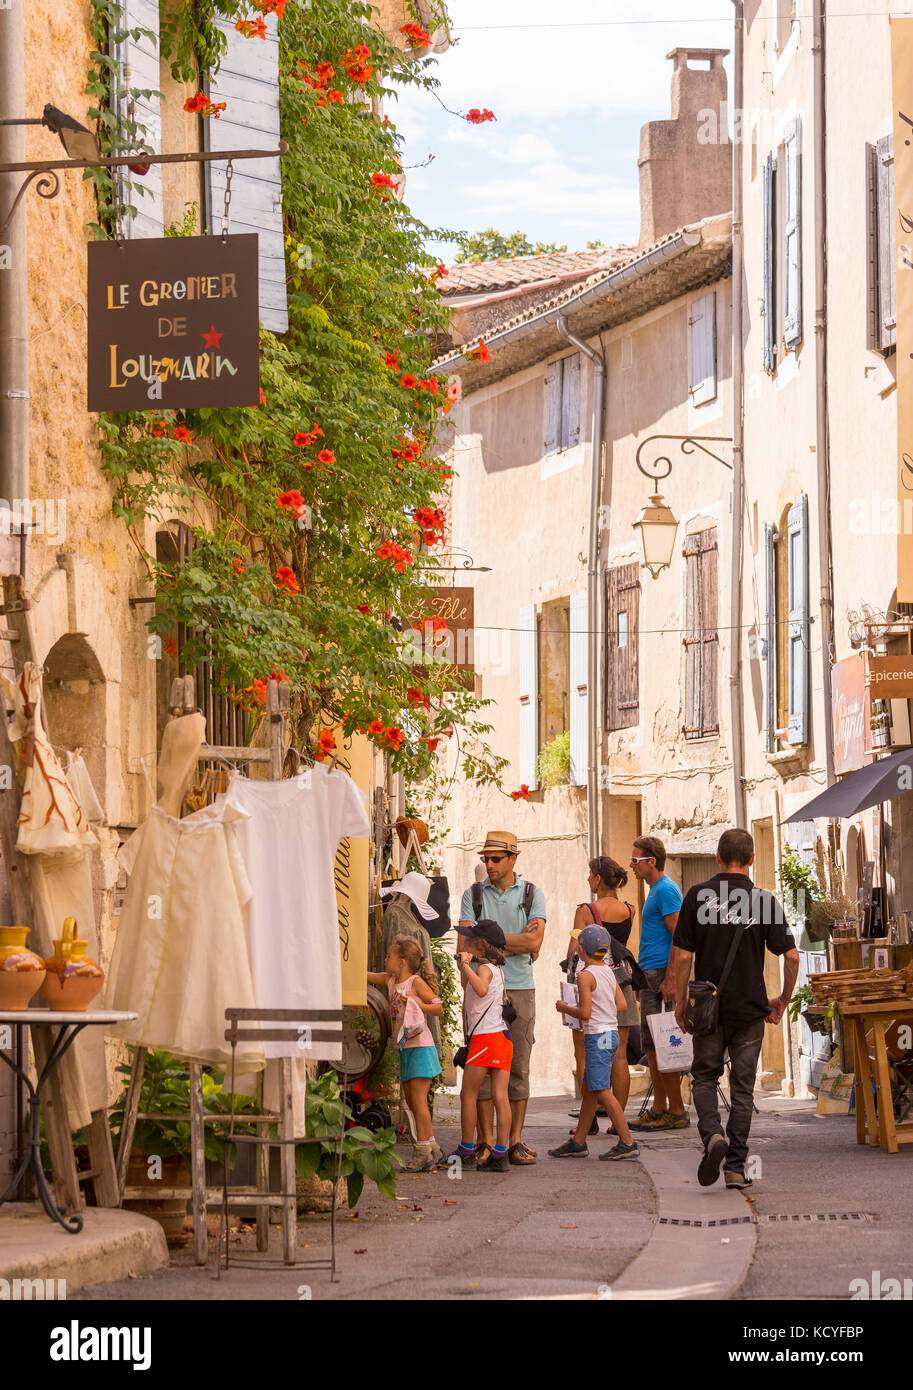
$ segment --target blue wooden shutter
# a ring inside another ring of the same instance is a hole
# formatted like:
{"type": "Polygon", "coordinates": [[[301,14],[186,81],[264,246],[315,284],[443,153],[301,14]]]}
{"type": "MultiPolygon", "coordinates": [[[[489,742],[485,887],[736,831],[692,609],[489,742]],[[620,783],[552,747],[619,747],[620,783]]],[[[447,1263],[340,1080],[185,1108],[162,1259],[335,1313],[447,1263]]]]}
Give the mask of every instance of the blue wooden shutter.
{"type": "Polygon", "coordinates": [[[563,359],[562,403],[561,408],[561,448],[573,448],[578,443],[580,436],[580,353],[563,359]]]}
{"type": "MultiPolygon", "coordinates": [[[[156,153],[161,153],[160,59],[159,52],[159,0],[121,0],[123,15],[119,29],[134,31],[140,28],[149,32],[137,35],[129,32],[118,48],[118,97],[116,106],[122,132],[130,120],[133,101],[132,119],[142,128],[137,138],[156,153]],[[133,99],[130,95],[131,89],[139,94],[133,99]]],[[[124,217],[124,231],[127,238],[159,237],[163,235],[162,165],[152,165],[143,177],[124,169],[125,201],[137,209],[136,217],[124,217]]]]}
{"type": "Polygon", "coordinates": [[[559,448],[561,421],[562,365],[560,360],[550,364],[545,373],[545,427],[544,450],[545,456],[553,453],[559,448]]]}
{"type": "Polygon", "coordinates": [[[570,691],[570,781],[572,785],[586,785],[587,779],[589,743],[588,738],[588,651],[589,647],[587,590],[581,590],[570,595],[570,643],[569,681],[570,691]]]}
{"type": "Polygon", "coordinates": [[[716,295],[714,291],[710,291],[692,303],[688,317],[688,352],[689,392],[692,404],[697,405],[714,400],[717,394],[716,334],[716,295]]]}
{"type": "Polygon", "coordinates": [[[534,605],[521,607],[517,633],[520,712],[520,748],[518,770],[519,783],[534,788],[536,784],[536,763],[538,751],[538,651],[536,610],[534,605]]]}
{"type": "MultiPolygon", "coordinates": [[[[267,39],[248,38],[236,31],[233,20],[219,17],[215,20],[226,36],[227,46],[217,73],[209,81],[210,100],[227,104],[220,118],[209,118],[203,123],[208,150],[276,148],[280,137],[279,113],[278,38],[276,17],[266,16],[267,39]]],[[[280,160],[276,158],[243,161],[233,166],[229,233],[257,233],[259,237],[260,318],[265,328],[277,334],[287,331],[288,322],[280,160]]],[[[216,161],[206,164],[207,212],[210,234],[218,234],[224,203],[226,164],[216,161]]]]}
{"type": "Polygon", "coordinates": [[[803,494],[789,510],[787,531],[789,608],[788,617],[788,706],[789,710],[788,739],[789,744],[806,744],[808,740],[809,672],[809,590],[808,567],[808,496],[803,494]]]}
{"type": "Polygon", "coordinates": [[[785,196],[784,265],[784,341],[789,347],[802,339],[801,210],[801,122],[797,116],[787,127],[784,139],[785,196]]]}
{"type": "Polygon", "coordinates": [[[776,555],[775,528],[772,523],[764,523],[764,547],[766,584],[764,642],[765,686],[765,708],[764,741],[766,752],[773,752],[776,740],[777,679],[777,619],[776,596],[776,555]]]}
{"type": "Polygon", "coordinates": [[[763,307],[763,366],[769,372],[774,372],[776,361],[776,319],[774,250],[775,246],[774,231],[774,168],[773,157],[770,153],[765,161],[763,177],[763,307]]]}

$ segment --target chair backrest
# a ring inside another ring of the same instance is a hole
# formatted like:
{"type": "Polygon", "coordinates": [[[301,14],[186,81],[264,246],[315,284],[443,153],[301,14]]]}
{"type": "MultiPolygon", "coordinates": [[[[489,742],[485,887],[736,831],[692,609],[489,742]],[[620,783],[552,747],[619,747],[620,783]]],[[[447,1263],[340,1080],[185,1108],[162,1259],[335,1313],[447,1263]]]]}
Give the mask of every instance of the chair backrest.
{"type": "Polygon", "coordinates": [[[224,1037],[232,1045],[242,1041],[282,1041],[299,1043],[304,1052],[312,1042],[336,1043],[341,1044],[354,1040],[356,1034],[354,1029],[344,1026],[344,1010],[257,1009],[229,1008],[225,1010],[227,1026],[224,1037]],[[238,1026],[242,1024],[255,1026],[238,1026]]]}

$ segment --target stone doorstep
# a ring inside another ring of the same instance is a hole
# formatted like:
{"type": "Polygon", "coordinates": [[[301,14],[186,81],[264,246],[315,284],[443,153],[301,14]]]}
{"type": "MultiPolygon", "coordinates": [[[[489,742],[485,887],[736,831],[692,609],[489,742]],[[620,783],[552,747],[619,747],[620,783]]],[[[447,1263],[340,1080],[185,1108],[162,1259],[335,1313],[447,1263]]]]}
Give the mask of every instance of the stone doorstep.
{"type": "MultiPolygon", "coordinates": [[[[134,1213],[117,1209],[87,1208],[83,1213],[85,1224],[79,1235],[68,1234],[47,1216],[39,1203],[7,1203],[0,1211],[0,1279],[11,1283],[14,1279],[47,1280],[65,1281],[67,1295],[91,1284],[147,1275],[168,1266],[169,1258],[164,1233],[157,1222],[134,1213]]],[[[0,1282],[0,1301],[14,1295],[0,1282]]]]}

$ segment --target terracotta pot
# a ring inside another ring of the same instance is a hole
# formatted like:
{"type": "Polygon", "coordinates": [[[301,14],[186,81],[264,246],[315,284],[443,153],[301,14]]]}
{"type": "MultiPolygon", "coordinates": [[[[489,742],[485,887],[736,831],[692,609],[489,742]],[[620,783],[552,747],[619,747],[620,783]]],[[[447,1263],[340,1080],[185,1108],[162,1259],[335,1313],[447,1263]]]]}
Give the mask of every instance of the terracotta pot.
{"type": "Polygon", "coordinates": [[[155,1198],[155,1192],[164,1188],[190,1186],[190,1176],[184,1164],[184,1160],[180,1155],[167,1158],[162,1161],[162,1178],[156,1182],[148,1179],[148,1156],[137,1150],[132,1150],[128,1164],[126,1186],[148,1188],[149,1198],[123,1200],[123,1207],[155,1220],[162,1228],[169,1244],[182,1242],[187,1208],[187,1198],[155,1198]]]}
{"type": "Polygon", "coordinates": [[[77,924],[75,918],[67,918],[64,923],[62,937],[54,941],[54,954],[44,962],[47,973],[41,988],[42,995],[52,1009],[83,1012],[103,988],[105,976],[100,966],[86,957],[87,941],[78,939],[76,935],[77,924]]]}
{"type": "Polygon", "coordinates": [[[419,819],[400,817],[396,820],[395,825],[401,845],[405,847],[408,839],[410,830],[414,830],[418,844],[422,846],[428,841],[429,833],[427,825],[419,819]]]}
{"type": "Polygon", "coordinates": [[[0,928],[0,1010],[27,1010],[30,1001],[44,981],[46,972],[41,958],[24,946],[29,928],[12,926],[0,928]]]}

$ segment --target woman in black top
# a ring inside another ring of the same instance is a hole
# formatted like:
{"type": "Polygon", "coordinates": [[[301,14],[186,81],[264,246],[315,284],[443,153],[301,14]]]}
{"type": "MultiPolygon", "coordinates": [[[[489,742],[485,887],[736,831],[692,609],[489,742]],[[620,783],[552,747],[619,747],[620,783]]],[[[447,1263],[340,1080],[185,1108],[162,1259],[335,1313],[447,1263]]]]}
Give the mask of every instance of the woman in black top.
{"type": "MultiPolygon", "coordinates": [[[[589,861],[588,887],[595,901],[582,904],[577,908],[568,949],[568,959],[573,960],[577,950],[577,938],[583,927],[599,922],[620,945],[626,946],[633,924],[635,908],[629,903],[619,899],[618,890],[624,887],[628,878],[627,871],[610,856],[600,856],[589,861]]],[[[612,1067],[612,1091],[624,1111],[629,1096],[630,1076],[626,1053],[629,1027],[639,1022],[639,1014],[631,985],[623,985],[626,1007],[618,1016],[619,1044],[612,1067]]],[[[578,1089],[581,1089],[584,1061],[583,1033],[574,1029],[575,1067],[578,1089]]],[[[590,1133],[598,1132],[598,1127],[590,1133]]]]}

